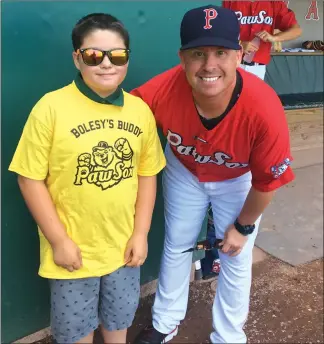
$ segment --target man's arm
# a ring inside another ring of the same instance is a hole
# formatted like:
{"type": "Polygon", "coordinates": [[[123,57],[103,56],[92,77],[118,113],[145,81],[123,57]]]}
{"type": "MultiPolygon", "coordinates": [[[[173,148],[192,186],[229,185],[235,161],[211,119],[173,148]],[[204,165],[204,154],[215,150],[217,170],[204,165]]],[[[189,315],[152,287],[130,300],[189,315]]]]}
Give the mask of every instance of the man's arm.
{"type": "MultiPolygon", "coordinates": [[[[250,190],[240,214],[238,217],[238,222],[242,225],[253,225],[256,221],[262,214],[271,201],[274,195],[275,191],[263,192],[259,191],[252,186],[250,190]]],[[[223,240],[220,245],[222,245],[222,251],[225,253],[230,253],[231,256],[236,256],[242,251],[243,247],[248,239],[248,237],[241,234],[237,230],[233,223],[228,229],[223,240]]]]}
{"type": "MultiPolygon", "coordinates": [[[[253,225],[256,221],[262,214],[271,201],[274,195],[275,191],[263,192],[259,191],[252,186],[246,199],[244,205],[238,218],[238,222],[242,225],[253,225]]],[[[224,240],[220,244],[224,253],[230,253],[231,256],[235,256],[239,254],[242,250],[249,237],[245,236],[238,232],[233,223],[228,229],[225,234],[224,240]]]]}
{"type": "Polygon", "coordinates": [[[80,268],[82,264],[81,252],[77,245],[68,237],[66,230],[63,225],[58,216],[50,195],[44,181],[31,179],[18,175],[18,183],[27,206],[40,229],[52,247],[53,251],[53,256],[55,264],[63,267],[71,272],[80,268]]]}
{"type": "Polygon", "coordinates": [[[293,40],[301,36],[302,32],[302,30],[299,24],[294,24],[293,26],[285,31],[274,34],[275,42],[280,42],[293,40]]]}
{"type": "MultiPolygon", "coordinates": [[[[267,89],[262,106],[264,113],[260,113],[253,124],[256,135],[251,150],[249,161],[252,175],[252,185],[240,213],[238,215],[238,222],[242,225],[253,225],[270,203],[276,190],[294,180],[294,174],[290,166],[292,159],[290,152],[290,138],[287,120],[280,100],[273,90],[267,89]]],[[[233,256],[238,255],[242,250],[249,237],[242,235],[232,223],[227,230],[224,237],[222,251],[225,253],[229,253],[233,256]]]]}
{"type": "Polygon", "coordinates": [[[266,31],[262,31],[257,34],[257,36],[265,42],[272,42],[270,43],[278,42],[282,42],[296,39],[297,38],[302,35],[302,30],[298,23],[293,25],[288,29],[284,31],[272,35],[266,31]]]}
{"type": "Polygon", "coordinates": [[[156,198],[157,180],[156,174],[153,176],[138,176],[138,191],[135,210],[134,230],[132,236],[129,241],[125,253],[125,261],[128,266],[139,266],[143,264],[146,259],[148,250],[147,245],[147,238],[151,225],[152,216],[156,198]]]}
{"type": "Polygon", "coordinates": [[[251,187],[250,191],[247,197],[241,212],[238,218],[238,222],[242,225],[249,225],[254,224],[257,219],[259,218],[266,208],[270,203],[274,195],[275,191],[266,192],[262,192],[257,190],[253,187],[251,187]]]}
{"type": "Polygon", "coordinates": [[[297,38],[302,34],[302,30],[298,23],[294,12],[290,9],[287,6],[283,1],[277,1],[273,2],[274,16],[274,28],[282,32],[275,34],[270,34],[263,31],[258,34],[258,35],[263,41],[272,43],[277,42],[281,42],[293,40],[297,38]]]}

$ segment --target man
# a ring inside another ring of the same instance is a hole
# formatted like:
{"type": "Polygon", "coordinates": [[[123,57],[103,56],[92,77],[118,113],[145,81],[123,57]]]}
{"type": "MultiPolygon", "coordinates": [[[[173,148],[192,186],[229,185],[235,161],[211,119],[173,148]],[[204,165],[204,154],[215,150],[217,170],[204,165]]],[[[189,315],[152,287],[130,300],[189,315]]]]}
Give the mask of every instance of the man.
{"type": "MultiPolygon", "coordinates": [[[[243,48],[244,55],[240,67],[264,80],[266,72],[266,65],[270,63],[271,57],[271,48],[273,43],[278,42],[282,42],[296,39],[302,34],[302,30],[297,22],[294,12],[288,8],[284,1],[223,1],[223,7],[228,8],[235,11],[240,23],[240,34],[241,44],[243,48]],[[248,62],[244,61],[245,54],[252,54],[252,61],[248,62]],[[274,34],[274,29],[280,29],[279,33],[274,34]]],[[[209,209],[209,218],[213,218],[212,209],[209,209]]],[[[211,222],[211,229],[213,225],[211,222]]]]}
{"type": "Polygon", "coordinates": [[[240,22],[240,38],[244,54],[255,53],[252,62],[243,62],[242,68],[264,79],[266,71],[266,65],[270,62],[271,56],[270,57],[272,43],[277,42],[283,42],[296,39],[302,34],[302,30],[297,22],[294,12],[288,8],[284,1],[223,1],[223,7],[234,10],[240,22]],[[255,37],[259,38],[259,46],[254,41],[255,37]],[[274,34],[275,29],[282,31],[274,34]]]}
{"type": "Polygon", "coordinates": [[[217,291],[212,311],[214,332],[210,336],[212,343],[246,343],[246,337],[243,328],[248,315],[253,247],[262,213],[271,200],[275,190],[293,180],[294,175],[289,165],[291,160],[288,127],[280,101],[274,91],[259,78],[238,68],[242,57],[242,50],[239,41],[239,24],[235,13],[228,9],[209,5],[190,10],[184,15],[181,25],[181,47],[179,53],[181,64],[155,77],[131,93],[139,96],[150,106],[158,124],[167,138],[166,152],[167,164],[163,176],[163,188],[165,204],[165,239],[156,297],[152,311],[153,324],[142,331],[136,339],[135,343],[165,343],[177,334],[179,324],[185,317],[188,299],[192,253],[184,252],[193,247],[199,234],[210,202],[214,213],[216,237],[222,240],[219,254],[222,268],[219,277],[217,291]]]}

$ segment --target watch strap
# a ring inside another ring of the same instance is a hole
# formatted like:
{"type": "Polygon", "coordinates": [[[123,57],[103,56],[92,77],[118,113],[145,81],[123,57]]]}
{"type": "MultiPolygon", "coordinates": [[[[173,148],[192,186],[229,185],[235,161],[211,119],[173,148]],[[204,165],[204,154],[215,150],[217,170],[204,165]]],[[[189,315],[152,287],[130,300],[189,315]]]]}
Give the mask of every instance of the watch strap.
{"type": "Polygon", "coordinates": [[[234,226],[238,232],[245,236],[252,234],[255,228],[255,224],[251,225],[241,225],[238,221],[238,219],[236,219],[234,223],[234,226]]]}

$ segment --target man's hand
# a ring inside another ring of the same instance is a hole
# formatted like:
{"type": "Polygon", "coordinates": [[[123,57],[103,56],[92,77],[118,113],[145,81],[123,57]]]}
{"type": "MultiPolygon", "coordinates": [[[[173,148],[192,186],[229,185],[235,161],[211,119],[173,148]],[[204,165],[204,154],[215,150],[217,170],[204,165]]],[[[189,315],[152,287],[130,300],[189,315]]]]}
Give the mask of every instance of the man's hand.
{"type": "Polygon", "coordinates": [[[242,250],[248,239],[247,236],[244,236],[237,231],[233,224],[232,224],[225,233],[224,239],[219,245],[223,246],[221,250],[222,250],[223,253],[229,253],[230,256],[237,256],[242,250]]]}
{"type": "Polygon", "coordinates": [[[71,239],[67,237],[57,244],[52,246],[53,252],[53,257],[55,264],[62,267],[66,269],[70,272],[80,269],[82,266],[82,259],[81,252],[79,248],[71,239]]]}
{"type": "Polygon", "coordinates": [[[242,41],[241,44],[243,48],[243,52],[246,54],[248,54],[256,51],[260,48],[258,47],[254,44],[249,41],[242,41]]]}
{"type": "Polygon", "coordinates": [[[146,260],[148,251],[147,234],[139,234],[134,233],[129,240],[127,244],[124,257],[125,261],[125,264],[130,267],[138,267],[142,265],[145,261],[146,260]]]}
{"type": "Polygon", "coordinates": [[[258,37],[263,41],[266,42],[272,42],[270,43],[276,42],[276,36],[272,35],[266,31],[262,30],[264,31],[262,31],[255,35],[258,37]]]}

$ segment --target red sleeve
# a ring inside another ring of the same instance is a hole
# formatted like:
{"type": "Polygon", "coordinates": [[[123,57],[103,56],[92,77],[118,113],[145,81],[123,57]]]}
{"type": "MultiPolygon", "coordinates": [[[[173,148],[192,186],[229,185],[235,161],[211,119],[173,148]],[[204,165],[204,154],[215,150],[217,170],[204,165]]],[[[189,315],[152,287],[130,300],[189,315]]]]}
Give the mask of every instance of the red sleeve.
{"type": "Polygon", "coordinates": [[[267,115],[263,117],[255,129],[256,135],[253,146],[250,159],[250,163],[252,175],[252,184],[255,189],[264,192],[272,191],[290,182],[294,179],[294,174],[290,165],[292,161],[290,150],[290,143],[289,130],[284,111],[282,107],[279,99],[276,101],[272,102],[272,107],[267,106],[272,110],[267,115]]]}
{"type": "Polygon", "coordinates": [[[175,80],[177,75],[182,69],[180,65],[176,65],[176,66],[170,69],[155,76],[142,85],[132,90],[130,93],[143,99],[148,105],[153,113],[154,113],[158,104],[163,96],[168,93],[169,85],[175,80]]]}
{"type": "Polygon", "coordinates": [[[157,127],[162,127],[162,122],[161,122],[164,117],[160,118],[157,109],[158,105],[161,101],[161,90],[163,83],[164,79],[162,78],[163,74],[156,76],[151,79],[142,85],[134,89],[130,93],[133,95],[141,98],[150,108],[154,116],[156,121],[157,127]]]}
{"type": "Polygon", "coordinates": [[[276,9],[275,16],[275,29],[279,29],[281,31],[285,31],[292,27],[293,25],[298,24],[295,15],[293,11],[287,7],[286,3],[282,1],[277,1],[279,2],[275,2],[276,9]]]}
{"type": "Polygon", "coordinates": [[[222,7],[226,8],[231,9],[231,1],[222,1],[222,7]]]}
{"type": "Polygon", "coordinates": [[[182,70],[181,64],[176,66],[154,77],[142,85],[134,89],[130,92],[132,95],[140,97],[146,103],[147,103],[154,115],[158,126],[161,127],[162,123],[165,119],[164,113],[161,113],[161,111],[158,111],[158,106],[163,103],[165,98],[172,92],[172,85],[177,82],[179,74],[182,70]]]}
{"type": "Polygon", "coordinates": [[[154,113],[155,109],[156,102],[155,101],[156,95],[159,88],[158,85],[154,82],[154,78],[143,84],[143,85],[136,88],[129,92],[133,95],[139,97],[146,103],[147,103],[153,113],[154,113]]]}

